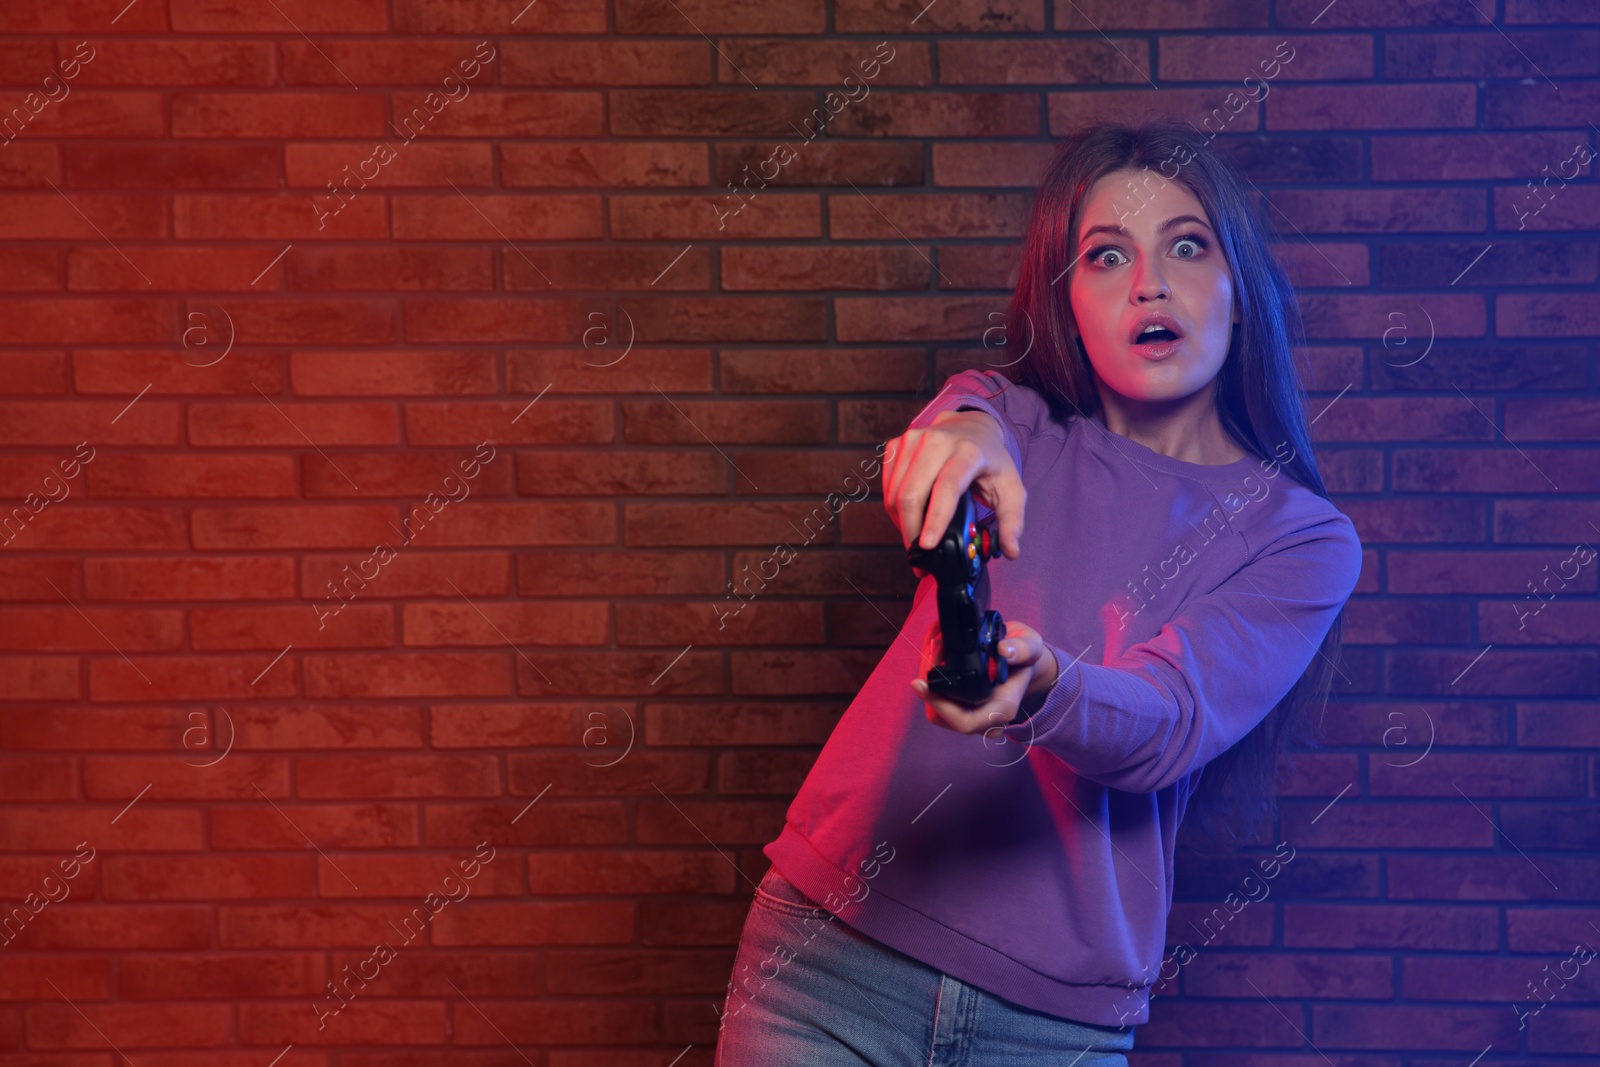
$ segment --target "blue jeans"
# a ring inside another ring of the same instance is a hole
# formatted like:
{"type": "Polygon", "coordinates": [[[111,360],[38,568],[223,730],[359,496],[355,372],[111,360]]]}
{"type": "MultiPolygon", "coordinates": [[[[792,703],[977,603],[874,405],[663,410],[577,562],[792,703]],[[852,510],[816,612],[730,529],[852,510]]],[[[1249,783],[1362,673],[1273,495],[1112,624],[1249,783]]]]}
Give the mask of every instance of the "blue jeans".
{"type": "Polygon", "coordinates": [[[1128,1067],[1125,1052],[1133,1047],[1134,1028],[1112,1028],[1076,1022],[1022,1007],[958,980],[858,932],[809,899],[772,867],[758,886],[737,947],[732,986],[725,1003],[713,1067],[1128,1067]]]}

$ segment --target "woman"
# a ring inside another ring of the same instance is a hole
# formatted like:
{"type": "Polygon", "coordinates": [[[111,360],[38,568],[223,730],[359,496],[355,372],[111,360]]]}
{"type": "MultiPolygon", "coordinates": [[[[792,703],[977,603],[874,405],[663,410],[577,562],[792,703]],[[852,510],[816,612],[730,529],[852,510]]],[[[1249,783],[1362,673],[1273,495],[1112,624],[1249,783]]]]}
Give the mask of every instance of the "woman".
{"type": "Polygon", "coordinates": [[[883,495],[905,543],[935,543],[968,485],[997,523],[1004,558],[988,563],[988,604],[1005,618],[1009,678],[973,708],[931,694],[924,680],[940,649],[934,580],[920,582],[906,625],[839,722],[792,805],[744,927],[722,1016],[717,1062],[728,1067],[783,1065],[1124,1065],[1153,987],[1175,976],[1162,968],[1177,827],[1189,809],[1212,834],[1236,814],[1262,816],[1275,760],[1328,691],[1344,604],[1358,579],[1362,549],[1351,522],[1328,501],[1311,452],[1290,345],[1300,326],[1296,299],[1236,176],[1195,129],[1165,123],[1084,128],[1065,143],[1042,181],[1029,221],[1006,337],[1023,352],[1005,368],[957,373],[887,451],[883,495]]]}

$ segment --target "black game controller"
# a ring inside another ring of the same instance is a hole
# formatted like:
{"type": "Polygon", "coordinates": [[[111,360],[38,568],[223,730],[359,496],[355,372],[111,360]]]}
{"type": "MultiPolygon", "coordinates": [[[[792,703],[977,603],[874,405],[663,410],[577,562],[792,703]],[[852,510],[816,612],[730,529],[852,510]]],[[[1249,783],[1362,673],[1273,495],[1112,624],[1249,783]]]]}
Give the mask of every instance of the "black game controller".
{"type": "Polygon", "coordinates": [[[977,600],[976,587],[984,572],[987,559],[1002,555],[997,537],[990,527],[977,524],[975,503],[970,488],[962,493],[949,525],[934,548],[922,549],[915,540],[908,549],[909,563],[934,576],[938,584],[937,601],[943,644],[943,658],[928,671],[927,683],[931,691],[960,702],[976,705],[986,702],[995,687],[1008,679],[1008,663],[997,648],[1006,630],[999,611],[987,610],[977,600]]]}

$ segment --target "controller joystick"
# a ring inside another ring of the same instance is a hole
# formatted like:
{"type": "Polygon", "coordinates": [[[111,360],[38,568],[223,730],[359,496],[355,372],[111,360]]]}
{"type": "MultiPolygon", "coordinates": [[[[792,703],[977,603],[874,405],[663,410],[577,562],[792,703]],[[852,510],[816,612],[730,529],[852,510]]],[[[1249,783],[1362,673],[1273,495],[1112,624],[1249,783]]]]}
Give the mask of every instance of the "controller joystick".
{"type": "Polygon", "coordinates": [[[995,687],[1008,679],[1008,664],[998,648],[1006,630],[1000,614],[979,603],[977,587],[985,571],[986,561],[1001,554],[997,536],[989,526],[978,524],[975,502],[970,488],[962,493],[950,522],[935,547],[923,549],[914,541],[907,551],[910,564],[934,576],[937,582],[937,602],[943,645],[943,658],[928,671],[927,683],[931,691],[960,702],[975,705],[985,703],[995,687]]]}

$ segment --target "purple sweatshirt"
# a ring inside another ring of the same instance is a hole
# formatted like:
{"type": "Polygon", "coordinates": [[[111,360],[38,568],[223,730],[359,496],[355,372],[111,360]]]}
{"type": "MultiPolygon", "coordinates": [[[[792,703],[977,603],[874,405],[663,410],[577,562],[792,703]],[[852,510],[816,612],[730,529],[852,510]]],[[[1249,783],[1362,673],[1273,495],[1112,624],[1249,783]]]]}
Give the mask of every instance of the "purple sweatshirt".
{"type": "Polygon", "coordinates": [[[1029,721],[967,736],[927,722],[923,702],[911,688],[926,631],[937,622],[936,581],[923,578],[901,631],[843,715],[788,810],[784,830],[762,850],[788,880],[851,927],[930,966],[1022,1006],[1076,1021],[1115,1027],[1147,1022],[1149,991],[1160,970],[1171,900],[1175,835],[1202,768],[1256,726],[1301,677],[1358,579],[1363,552],[1351,520],[1273,462],[1250,457],[1226,465],[1202,465],[1167,457],[1084,417],[1057,423],[1039,394],[992,371],[968,370],[954,376],[910,426],[923,429],[945,410],[977,409],[998,418],[1028,493],[1021,556],[987,562],[988,607],[1038,630],[1058,660],[1060,677],[1029,721]]]}

